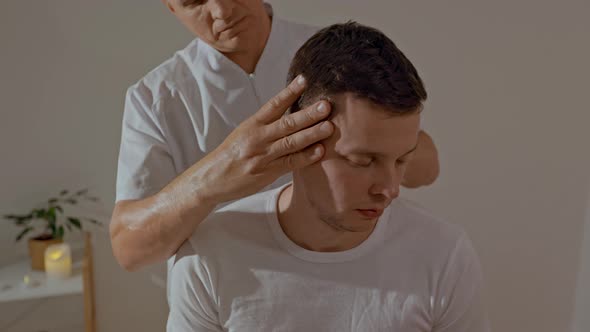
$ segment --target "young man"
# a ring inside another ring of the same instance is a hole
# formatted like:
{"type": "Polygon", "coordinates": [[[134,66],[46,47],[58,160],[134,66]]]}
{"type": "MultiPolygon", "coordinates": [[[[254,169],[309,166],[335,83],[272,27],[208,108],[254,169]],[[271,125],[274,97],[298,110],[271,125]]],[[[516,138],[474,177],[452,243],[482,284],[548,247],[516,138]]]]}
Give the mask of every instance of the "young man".
{"type": "MultiPolygon", "coordinates": [[[[294,53],[317,29],[313,27],[288,22],[273,16],[271,8],[260,0],[162,0],[170,10],[197,38],[186,47],[129,88],[126,99],[117,177],[117,195],[110,228],[113,252],[120,265],[128,270],[136,270],[147,265],[164,261],[172,256],[211,211],[228,202],[286,182],[277,179],[290,171],[316,162],[323,154],[323,147],[316,143],[332,134],[333,126],[324,120],[330,113],[329,103],[317,103],[297,114],[281,117],[306,86],[296,80],[283,91],[279,91],[294,53]]],[[[438,175],[438,160],[435,147],[429,136],[421,132],[418,155],[404,180],[404,186],[415,187],[432,183],[438,175]]]]}
{"type": "Polygon", "coordinates": [[[326,151],[319,162],[294,171],[292,183],[242,199],[211,214],[178,252],[171,276],[169,331],[427,331],[480,332],[489,331],[482,296],[482,275],[477,256],[466,234],[456,226],[443,222],[407,201],[397,198],[404,174],[415,153],[418,142],[421,111],[426,92],[415,68],[391,40],[378,31],[355,23],[332,25],[318,32],[300,48],[291,64],[288,80],[303,73],[307,80],[307,89],[293,106],[294,116],[307,106],[322,100],[329,101],[333,108],[331,118],[335,133],[322,142],[326,151]]]}

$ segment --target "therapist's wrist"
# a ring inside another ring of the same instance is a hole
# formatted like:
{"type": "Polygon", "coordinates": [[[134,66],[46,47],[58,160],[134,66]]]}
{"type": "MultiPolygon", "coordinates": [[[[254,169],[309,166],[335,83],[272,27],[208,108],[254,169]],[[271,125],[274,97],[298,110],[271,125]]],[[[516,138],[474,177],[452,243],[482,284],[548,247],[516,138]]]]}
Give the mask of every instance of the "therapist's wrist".
{"type": "Polygon", "coordinates": [[[207,209],[214,209],[218,205],[224,202],[223,198],[219,197],[212,192],[206,188],[199,188],[192,193],[192,201],[197,205],[203,207],[207,209]]]}

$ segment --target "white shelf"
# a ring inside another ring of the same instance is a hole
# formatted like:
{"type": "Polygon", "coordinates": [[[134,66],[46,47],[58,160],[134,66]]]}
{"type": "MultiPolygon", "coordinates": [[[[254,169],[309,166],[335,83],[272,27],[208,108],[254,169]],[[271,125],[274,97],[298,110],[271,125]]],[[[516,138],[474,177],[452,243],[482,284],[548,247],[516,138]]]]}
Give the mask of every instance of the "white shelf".
{"type": "Polygon", "coordinates": [[[80,267],[80,262],[73,265],[73,272],[71,277],[66,279],[48,279],[43,271],[37,271],[30,269],[30,260],[26,260],[0,268],[0,302],[4,302],[31,299],[73,294],[82,294],[83,288],[82,271],[80,267]],[[35,287],[27,287],[24,283],[24,276],[29,274],[31,282],[39,282],[35,287]]]}

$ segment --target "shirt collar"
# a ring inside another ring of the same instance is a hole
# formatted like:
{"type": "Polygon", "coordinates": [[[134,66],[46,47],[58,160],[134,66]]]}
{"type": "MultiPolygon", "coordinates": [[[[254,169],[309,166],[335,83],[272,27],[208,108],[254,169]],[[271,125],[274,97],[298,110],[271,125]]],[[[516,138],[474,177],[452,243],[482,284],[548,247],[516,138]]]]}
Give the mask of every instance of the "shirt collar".
{"type": "MultiPolygon", "coordinates": [[[[215,72],[218,72],[223,75],[228,75],[227,68],[234,72],[240,72],[246,78],[248,74],[238,65],[232,61],[223,54],[199,38],[196,38],[191,44],[196,43],[197,47],[197,51],[189,55],[190,60],[197,68],[203,65],[215,72]]],[[[281,46],[284,42],[281,36],[284,38],[285,22],[273,16],[273,10],[270,4],[264,2],[265,10],[271,18],[271,28],[269,36],[264,49],[260,57],[253,74],[257,75],[260,69],[270,65],[272,67],[276,58],[281,55],[281,46]]]]}
{"type": "Polygon", "coordinates": [[[254,74],[260,74],[261,71],[268,67],[272,67],[278,63],[275,60],[283,54],[286,35],[286,26],[284,21],[279,18],[273,16],[273,11],[271,5],[266,3],[264,4],[272,20],[270,33],[264,49],[255,68],[254,74]]]}

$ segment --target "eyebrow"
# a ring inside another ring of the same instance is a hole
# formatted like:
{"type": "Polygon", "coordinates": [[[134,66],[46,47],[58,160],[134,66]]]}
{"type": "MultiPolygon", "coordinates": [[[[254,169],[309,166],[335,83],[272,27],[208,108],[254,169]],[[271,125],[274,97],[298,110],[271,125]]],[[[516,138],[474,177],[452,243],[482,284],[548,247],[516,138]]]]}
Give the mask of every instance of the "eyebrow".
{"type": "MultiPolygon", "coordinates": [[[[360,149],[354,149],[350,151],[346,154],[350,154],[363,155],[371,157],[379,156],[383,156],[383,154],[381,153],[360,149]]],[[[402,158],[408,155],[416,150],[418,146],[418,142],[415,146],[400,156],[399,158],[402,158]]]]}

